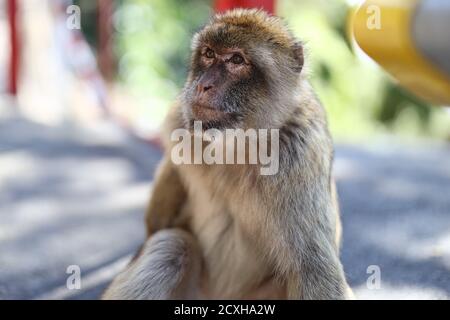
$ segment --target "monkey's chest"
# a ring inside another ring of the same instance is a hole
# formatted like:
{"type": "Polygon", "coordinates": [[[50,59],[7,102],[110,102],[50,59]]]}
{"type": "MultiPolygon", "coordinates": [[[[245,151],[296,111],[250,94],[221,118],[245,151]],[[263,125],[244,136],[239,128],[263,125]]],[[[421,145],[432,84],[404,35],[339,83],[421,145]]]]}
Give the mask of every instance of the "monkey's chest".
{"type": "Polygon", "coordinates": [[[256,290],[263,284],[267,286],[267,279],[270,280],[271,272],[269,267],[263,259],[263,253],[258,251],[258,247],[243,230],[231,212],[225,197],[221,197],[219,190],[197,183],[190,186],[188,203],[191,228],[198,239],[204,260],[203,286],[209,298],[240,298],[248,295],[253,296],[252,292],[256,290]]]}

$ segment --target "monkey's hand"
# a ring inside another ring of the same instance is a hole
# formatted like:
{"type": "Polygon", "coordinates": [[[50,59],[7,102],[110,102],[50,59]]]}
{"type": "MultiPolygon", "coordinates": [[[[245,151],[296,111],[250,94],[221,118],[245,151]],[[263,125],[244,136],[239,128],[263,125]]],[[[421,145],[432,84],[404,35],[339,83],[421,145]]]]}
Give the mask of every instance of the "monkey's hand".
{"type": "Polygon", "coordinates": [[[152,189],[151,196],[147,210],[145,220],[146,218],[147,234],[150,236],[159,230],[174,227],[180,217],[180,212],[187,196],[185,188],[183,185],[178,172],[170,160],[166,157],[162,161],[157,171],[155,181],[152,189]]]}

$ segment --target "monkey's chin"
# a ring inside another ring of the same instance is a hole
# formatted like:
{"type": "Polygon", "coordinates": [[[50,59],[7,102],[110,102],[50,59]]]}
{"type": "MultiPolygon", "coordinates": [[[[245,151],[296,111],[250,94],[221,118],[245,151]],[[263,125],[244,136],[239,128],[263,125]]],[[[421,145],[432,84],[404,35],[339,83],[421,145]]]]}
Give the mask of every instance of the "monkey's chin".
{"type": "Polygon", "coordinates": [[[190,122],[190,126],[193,130],[194,122],[202,122],[202,130],[215,129],[219,129],[219,130],[227,128],[230,124],[230,115],[225,112],[220,111],[209,107],[196,104],[192,106],[192,117],[190,122]]]}
{"type": "Polygon", "coordinates": [[[186,128],[193,131],[195,122],[201,122],[203,130],[214,129],[222,130],[239,128],[241,121],[241,116],[237,113],[224,112],[202,104],[194,103],[189,106],[189,112],[185,113],[186,118],[185,119],[186,128]]]}
{"type": "Polygon", "coordinates": [[[210,107],[198,104],[194,104],[192,107],[192,113],[195,119],[195,121],[210,122],[214,122],[219,121],[224,118],[226,117],[226,113],[210,107]]]}

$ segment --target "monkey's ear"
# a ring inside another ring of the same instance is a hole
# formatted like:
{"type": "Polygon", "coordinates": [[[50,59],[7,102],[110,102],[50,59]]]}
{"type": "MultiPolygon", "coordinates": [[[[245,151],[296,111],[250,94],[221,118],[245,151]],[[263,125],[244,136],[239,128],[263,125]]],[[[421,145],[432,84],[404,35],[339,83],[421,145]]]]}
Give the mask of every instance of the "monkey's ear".
{"type": "Polygon", "coordinates": [[[295,71],[299,72],[300,73],[303,67],[304,63],[304,59],[303,46],[301,42],[296,42],[292,47],[292,51],[293,57],[296,63],[295,68],[294,66],[295,71]]]}

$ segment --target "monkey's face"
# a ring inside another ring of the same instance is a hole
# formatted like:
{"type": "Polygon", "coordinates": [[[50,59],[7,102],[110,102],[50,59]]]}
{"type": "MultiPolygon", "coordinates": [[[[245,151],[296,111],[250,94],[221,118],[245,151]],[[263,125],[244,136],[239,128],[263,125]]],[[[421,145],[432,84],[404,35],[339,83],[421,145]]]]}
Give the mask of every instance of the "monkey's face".
{"type": "Polygon", "coordinates": [[[280,113],[277,105],[283,92],[294,88],[297,83],[303,61],[302,54],[300,64],[295,55],[298,45],[281,21],[260,11],[252,10],[236,10],[217,16],[194,37],[192,47],[193,51],[191,69],[183,94],[183,110],[187,127],[192,128],[194,121],[202,121],[203,129],[214,128],[220,129],[232,128],[267,127],[271,125],[268,120],[274,118],[271,114],[280,113]]]}
{"type": "Polygon", "coordinates": [[[196,55],[193,70],[192,68],[194,78],[187,88],[187,93],[189,113],[193,120],[202,121],[205,127],[215,127],[230,126],[242,120],[243,114],[242,104],[248,103],[248,99],[244,95],[249,92],[256,79],[252,79],[254,71],[251,64],[249,57],[242,48],[237,47],[231,48],[204,43],[200,46],[196,55]]]}
{"type": "MultiPolygon", "coordinates": [[[[213,41],[209,38],[202,41],[195,50],[193,60],[190,79],[186,85],[184,98],[186,102],[185,115],[191,126],[193,121],[202,121],[203,128],[224,128],[241,127],[252,110],[255,102],[255,97],[263,96],[265,92],[257,93],[265,90],[264,75],[257,69],[248,49],[244,44],[229,46],[213,41]]],[[[211,38],[213,33],[208,33],[211,38]]]]}

